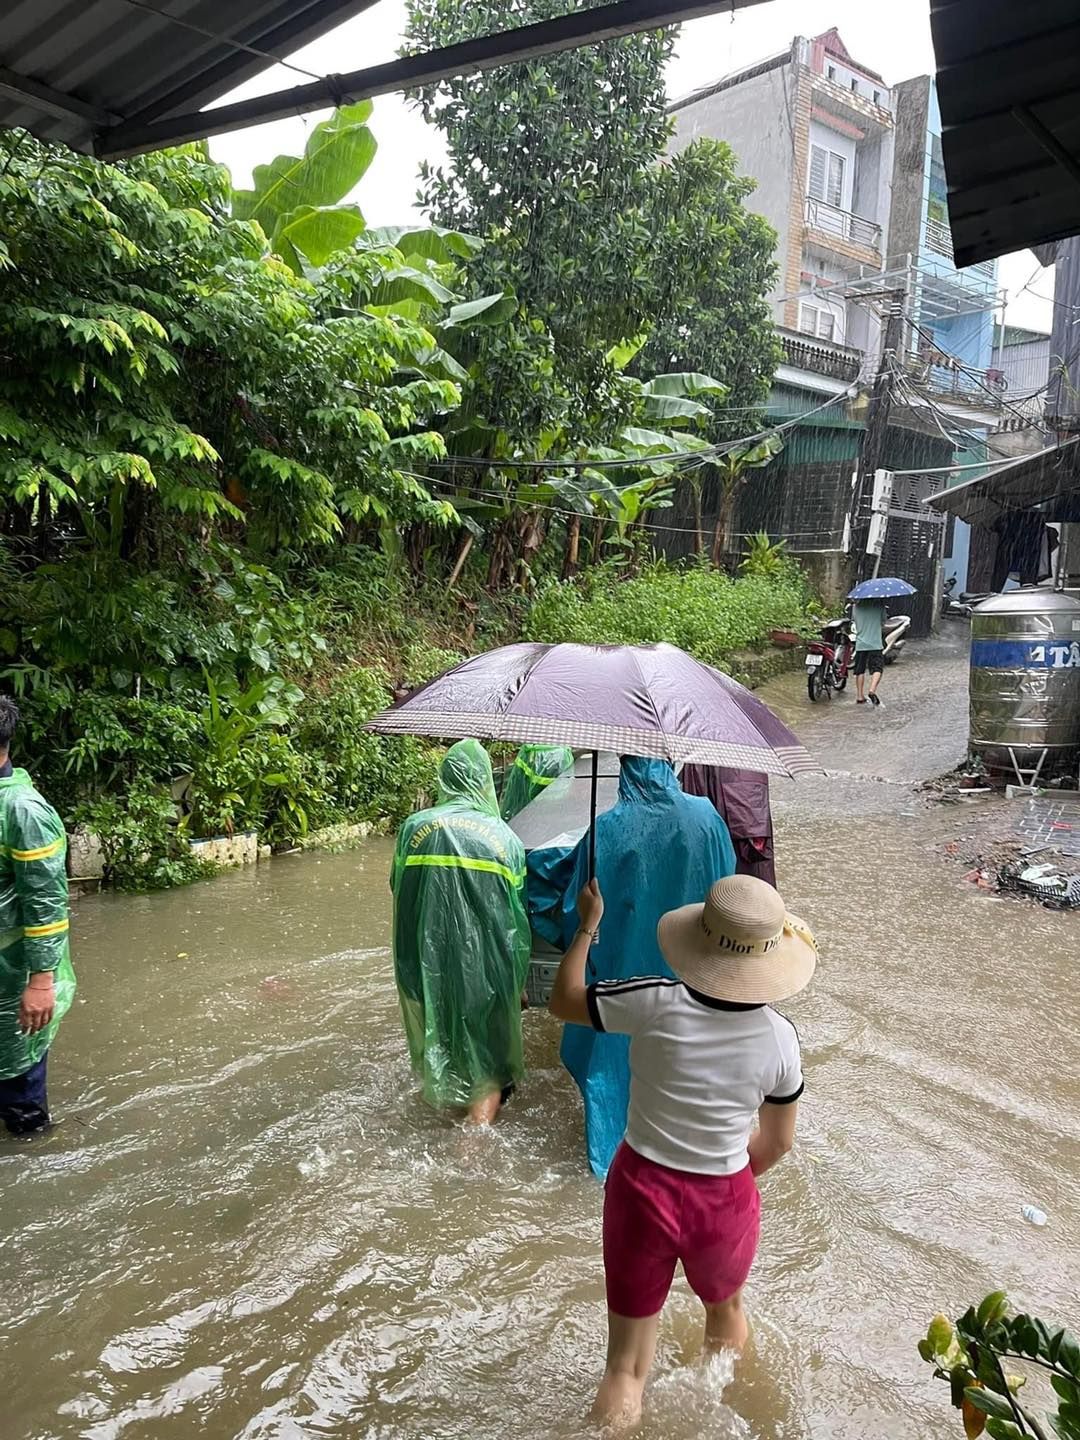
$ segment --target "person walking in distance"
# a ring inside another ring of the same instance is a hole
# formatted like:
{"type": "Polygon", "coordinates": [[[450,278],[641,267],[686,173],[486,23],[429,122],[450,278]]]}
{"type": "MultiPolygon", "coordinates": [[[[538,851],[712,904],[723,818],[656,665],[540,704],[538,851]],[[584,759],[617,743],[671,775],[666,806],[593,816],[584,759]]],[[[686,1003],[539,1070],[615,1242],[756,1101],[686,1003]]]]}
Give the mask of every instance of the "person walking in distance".
{"type": "Polygon", "coordinates": [[[12,765],[9,748],[19,720],[18,709],[9,697],[0,697],[0,1120],[13,1135],[27,1138],[48,1130],[51,1124],[46,1085],[47,1058],[61,1021],[73,1000],[76,984],[68,949],[69,920],[65,830],[57,813],[35,789],[27,772],[12,765]]]}
{"type": "Polygon", "coordinates": [[[578,899],[579,929],[560,965],[548,1008],[559,1020],[630,1038],[630,1101],[626,1132],[607,1177],[603,1214],[603,1249],[608,1311],[608,1360],[592,1414],[604,1425],[633,1426],[640,1416],[643,1389],[653,1360],[661,1312],[680,1260],[689,1284],[705,1307],[705,1348],[741,1352],[749,1333],[741,1296],[758,1244],[760,1203],[756,1180],[792,1147],[803,1080],[798,1036],[792,1023],[770,1007],[808,985],[818,958],[812,934],[786,908],[776,889],[754,876],[733,875],[714,883],[704,901],[667,912],[660,920],[657,942],[672,974],[586,984],[585,965],[605,908],[595,879],[583,889],[578,899]]]}
{"type": "Polygon", "coordinates": [[[857,705],[868,703],[877,708],[881,703],[877,693],[883,672],[883,647],[884,602],[878,600],[859,600],[853,604],[853,617],[856,633],[854,671],[856,686],[857,705]],[[865,694],[866,675],[869,675],[869,689],[865,694]]]}

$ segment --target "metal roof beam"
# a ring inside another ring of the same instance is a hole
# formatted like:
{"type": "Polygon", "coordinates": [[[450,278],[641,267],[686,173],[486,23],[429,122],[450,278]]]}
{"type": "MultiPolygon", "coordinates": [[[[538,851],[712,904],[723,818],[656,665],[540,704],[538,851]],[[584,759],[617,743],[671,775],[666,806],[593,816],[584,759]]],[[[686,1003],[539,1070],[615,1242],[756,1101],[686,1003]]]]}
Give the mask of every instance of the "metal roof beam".
{"type": "Polygon", "coordinates": [[[19,74],[5,66],[0,66],[0,93],[8,95],[40,113],[64,119],[74,118],[98,126],[107,126],[118,118],[105,110],[71,95],[61,92],[31,77],[19,74]]]}
{"type": "Polygon", "coordinates": [[[144,123],[135,118],[101,129],[95,139],[95,154],[107,160],[177,144],[354,101],[434,84],[455,76],[473,74],[644,31],[666,27],[722,10],[745,8],[764,0],[616,0],[606,5],[580,10],[546,21],[464,41],[457,44],[270,94],[205,110],[144,123]]]}

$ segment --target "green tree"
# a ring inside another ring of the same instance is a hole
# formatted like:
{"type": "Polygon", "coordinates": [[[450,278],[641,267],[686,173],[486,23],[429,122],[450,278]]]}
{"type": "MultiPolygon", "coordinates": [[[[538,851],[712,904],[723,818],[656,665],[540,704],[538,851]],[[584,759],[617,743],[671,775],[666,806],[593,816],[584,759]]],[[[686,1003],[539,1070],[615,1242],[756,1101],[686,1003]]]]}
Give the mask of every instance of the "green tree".
{"type": "Polygon", "coordinates": [[[674,370],[703,370],[725,383],[731,418],[719,408],[712,438],[746,433],[754,427],[750,407],[763,405],[780,355],[767,296],[776,276],[776,234],[764,219],[744,208],[756,182],[738,173],[737,158],[727,143],[702,137],[655,171],[652,201],[654,258],[663,292],[646,343],[635,362],[635,373],[649,375],[674,370]]]}
{"type": "Polygon", "coordinates": [[[379,312],[385,277],[404,268],[404,256],[390,243],[341,253],[309,279],[294,274],[271,253],[259,223],[231,217],[228,177],[198,146],[107,166],[15,133],[0,141],[0,219],[7,255],[0,309],[0,494],[8,535],[36,535],[38,558],[73,524],[102,555],[158,554],[171,528],[190,535],[246,527],[249,543],[264,551],[329,542],[351,521],[451,518],[445,505],[432,500],[411,474],[417,463],[445,452],[433,423],[459,403],[458,387],[444,372],[435,335],[418,319],[379,312]]]}
{"type": "MultiPolygon", "coordinates": [[[[444,134],[451,159],[448,169],[423,167],[421,196],[425,209],[439,222],[492,240],[477,267],[487,289],[506,288],[518,296],[527,315],[551,333],[563,367],[576,379],[591,409],[617,379],[604,357],[611,346],[637,335],[655,294],[649,209],[654,165],[663,154],[669,129],[665,108],[664,67],[675,41],[670,29],[614,41],[446,82],[419,95],[422,114],[444,134]]],[[[485,0],[467,8],[449,0],[410,0],[407,45],[418,50],[565,14],[565,0],[485,0]]]]}

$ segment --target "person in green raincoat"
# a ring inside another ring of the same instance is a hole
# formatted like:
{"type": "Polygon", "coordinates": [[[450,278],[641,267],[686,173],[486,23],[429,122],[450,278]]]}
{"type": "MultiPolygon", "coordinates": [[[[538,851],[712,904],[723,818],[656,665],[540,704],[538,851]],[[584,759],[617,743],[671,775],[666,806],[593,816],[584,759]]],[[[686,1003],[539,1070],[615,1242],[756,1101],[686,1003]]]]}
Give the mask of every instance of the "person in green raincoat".
{"type": "Polygon", "coordinates": [[[525,855],[521,842],[500,818],[490,759],[477,740],[463,740],[449,749],[440,767],[438,804],[408,818],[398,833],[391,877],[394,900],[393,938],[395,974],[411,1062],[422,1082],[424,1097],[436,1107],[464,1107],[472,1123],[489,1124],[524,1073],[520,1004],[532,945],[525,905],[525,855]]]}
{"type": "Polygon", "coordinates": [[[72,1003],[76,982],[70,960],[65,830],[56,812],[35,789],[26,771],[12,767],[9,751],[20,713],[8,697],[0,697],[0,1118],[10,1133],[27,1137],[51,1126],[46,1089],[47,1056],[62,1018],[72,1003]]]}
{"type": "Polygon", "coordinates": [[[574,761],[573,751],[568,747],[525,744],[520,749],[504,780],[501,807],[502,818],[508,821],[518,814],[538,795],[560,777],[573,769],[574,761]]]}

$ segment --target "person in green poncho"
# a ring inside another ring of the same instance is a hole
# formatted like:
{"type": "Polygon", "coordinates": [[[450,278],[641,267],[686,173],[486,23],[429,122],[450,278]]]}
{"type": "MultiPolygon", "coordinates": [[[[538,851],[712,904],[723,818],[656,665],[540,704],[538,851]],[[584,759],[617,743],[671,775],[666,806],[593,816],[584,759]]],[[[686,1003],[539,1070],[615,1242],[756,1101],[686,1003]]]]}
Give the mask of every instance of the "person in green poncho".
{"type": "Polygon", "coordinates": [[[9,751],[20,713],[8,697],[0,697],[0,1118],[13,1135],[28,1136],[48,1129],[51,1124],[47,1100],[46,1073],[48,1052],[75,992],[75,978],[68,953],[68,890],[66,874],[66,833],[57,813],[35,789],[26,771],[12,767],[9,751]]]}
{"type": "Polygon", "coordinates": [[[556,780],[574,767],[574,753],[569,747],[525,744],[520,749],[505,778],[502,795],[502,818],[508,821],[518,814],[535,798],[556,780]]]}
{"type": "Polygon", "coordinates": [[[398,833],[391,877],[394,900],[393,944],[396,979],[411,1062],[422,1082],[424,1097],[436,1107],[464,1107],[472,1124],[489,1124],[524,1073],[520,1004],[532,945],[525,905],[525,856],[522,844],[500,818],[490,759],[477,740],[463,740],[449,749],[440,767],[438,804],[408,818],[398,833]]]}

